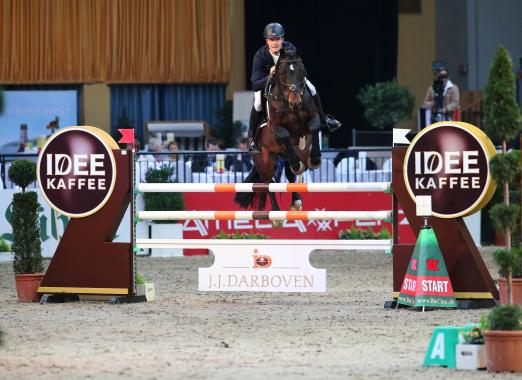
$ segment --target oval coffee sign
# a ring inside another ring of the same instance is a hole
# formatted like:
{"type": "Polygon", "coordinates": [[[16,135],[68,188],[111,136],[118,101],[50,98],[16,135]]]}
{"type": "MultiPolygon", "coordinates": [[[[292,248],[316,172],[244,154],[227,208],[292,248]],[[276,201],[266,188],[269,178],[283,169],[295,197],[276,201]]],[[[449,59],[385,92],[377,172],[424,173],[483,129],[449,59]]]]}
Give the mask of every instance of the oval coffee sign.
{"type": "Polygon", "coordinates": [[[453,218],[471,214],[479,210],[491,199],[496,187],[490,176],[489,169],[489,161],[496,153],[494,146],[487,136],[479,129],[470,124],[459,122],[441,122],[432,125],[419,132],[413,140],[406,153],[404,161],[403,173],[406,187],[411,197],[415,200],[416,195],[431,195],[433,215],[442,218],[453,218]]]}
{"type": "Polygon", "coordinates": [[[44,196],[53,208],[63,214],[73,217],[84,217],[92,214],[99,210],[108,200],[113,190],[116,176],[116,168],[111,146],[117,145],[108,134],[96,128],[90,127],[67,127],[52,135],[39,154],[37,168],[38,182],[44,196]]]}

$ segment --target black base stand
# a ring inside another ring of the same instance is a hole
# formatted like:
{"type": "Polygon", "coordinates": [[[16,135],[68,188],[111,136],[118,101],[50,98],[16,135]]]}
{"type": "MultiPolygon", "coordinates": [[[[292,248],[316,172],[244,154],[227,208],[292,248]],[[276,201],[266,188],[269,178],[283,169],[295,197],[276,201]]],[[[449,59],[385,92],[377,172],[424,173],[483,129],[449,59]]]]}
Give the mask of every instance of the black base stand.
{"type": "Polygon", "coordinates": [[[64,294],[43,294],[40,300],[40,304],[53,303],[61,303],[78,301],[80,300],[78,295],[64,294]]]}
{"type": "Polygon", "coordinates": [[[113,304],[119,304],[134,303],[147,302],[146,296],[144,295],[135,295],[133,296],[117,296],[111,297],[108,301],[108,303],[113,304]]]}
{"type": "MultiPolygon", "coordinates": [[[[103,297],[97,298],[93,297],[92,301],[105,301],[111,304],[137,303],[142,302],[148,302],[144,294],[139,296],[135,295],[133,296],[121,296],[103,297]]],[[[55,303],[60,303],[80,301],[80,296],[75,294],[43,294],[40,300],[40,304],[55,303]]]]}
{"type": "Polygon", "coordinates": [[[493,299],[463,299],[461,300],[457,300],[458,302],[458,309],[462,309],[466,310],[475,309],[492,308],[496,306],[495,300],[493,299]]]}

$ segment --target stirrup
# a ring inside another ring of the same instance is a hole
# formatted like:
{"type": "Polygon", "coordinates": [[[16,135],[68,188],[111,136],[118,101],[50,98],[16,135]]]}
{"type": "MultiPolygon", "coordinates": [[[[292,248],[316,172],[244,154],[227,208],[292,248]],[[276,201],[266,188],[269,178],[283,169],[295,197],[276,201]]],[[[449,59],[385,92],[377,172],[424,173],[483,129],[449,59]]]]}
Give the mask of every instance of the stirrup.
{"type": "Polygon", "coordinates": [[[260,149],[259,146],[254,138],[249,138],[248,146],[249,148],[249,152],[252,154],[260,153],[260,149]]]}
{"type": "Polygon", "coordinates": [[[332,132],[338,129],[342,126],[342,123],[340,122],[331,115],[329,114],[325,114],[326,124],[331,133],[332,132]]]}

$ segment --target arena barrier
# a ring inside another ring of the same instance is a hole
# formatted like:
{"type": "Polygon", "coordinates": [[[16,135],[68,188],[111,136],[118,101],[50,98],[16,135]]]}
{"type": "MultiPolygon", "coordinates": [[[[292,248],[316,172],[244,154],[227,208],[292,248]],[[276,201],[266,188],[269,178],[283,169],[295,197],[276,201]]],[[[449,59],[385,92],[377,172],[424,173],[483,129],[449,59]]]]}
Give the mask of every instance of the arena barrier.
{"type": "MultiPolygon", "coordinates": [[[[383,249],[393,244],[393,297],[397,298],[414,246],[410,244],[398,244],[397,227],[397,218],[399,203],[415,235],[419,233],[424,221],[415,214],[415,203],[406,188],[403,172],[403,163],[407,147],[394,147],[392,151],[392,184],[375,183],[367,184],[189,184],[139,184],[134,186],[133,172],[134,164],[132,151],[116,149],[116,143],[110,145],[115,162],[114,167],[117,174],[111,195],[95,213],[71,219],[53,257],[38,293],[66,297],[82,294],[101,294],[127,297],[136,295],[136,248],[163,247],[208,248],[226,253],[227,249],[245,250],[245,245],[254,243],[235,240],[187,240],[177,241],[168,239],[163,241],[145,239],[136,241],[133,228],[131,243],[117,243],[112,240],[129,204],[134,223],[138,220],[134,216],[147,218],[147,214],[135,214],[133,199],[136,191],[171,191],[175,189],[183,192],[298,191],[346,192],[351,191],[387,191],[392,188],[393,239],[389,241],[326,240],[322,241],[292,240],[288,241],[268,240],[255,242],[262,251],[266,247],[281,247],[280,253],[293,248],[310,252],[314,249],[383,249]]],[[[482,300],[489,304],[498,297],[498,291],[461,216],[450,219],[430,217],[428,222],[435,230],[457,298],[465,300],[482,300]]],[[[251,212],[244,214],[240,211],[223,214],[210,213],[209,218],[240,217],[272,219],[295,217],[300,218],[312,218],[312,212],[271,214],[267,212],[251,212]]],[[[378,215],[386,218],[390,217],[389,210],[378,215]]],[[[179,215],[167,214],[178,219],[179,215]]],[[[326,213],[317,217],[325,218],[326,213]]]]}

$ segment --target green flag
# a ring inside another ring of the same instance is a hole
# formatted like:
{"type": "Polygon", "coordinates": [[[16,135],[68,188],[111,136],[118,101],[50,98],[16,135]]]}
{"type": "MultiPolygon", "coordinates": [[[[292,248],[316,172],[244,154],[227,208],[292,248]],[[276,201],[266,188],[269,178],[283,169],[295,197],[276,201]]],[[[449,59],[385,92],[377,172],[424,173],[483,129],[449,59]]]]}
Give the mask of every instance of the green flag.
{"type": "Polygon", "coordinates": [[[457,307],[452,286],[442,254],[440,250],[434,230],[429,226],[425,226],[421,230],[417,240],[413,254],[403,281],[397,303],[413,307],[423,307],[452,308],[457,307]]]}

